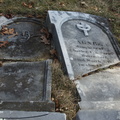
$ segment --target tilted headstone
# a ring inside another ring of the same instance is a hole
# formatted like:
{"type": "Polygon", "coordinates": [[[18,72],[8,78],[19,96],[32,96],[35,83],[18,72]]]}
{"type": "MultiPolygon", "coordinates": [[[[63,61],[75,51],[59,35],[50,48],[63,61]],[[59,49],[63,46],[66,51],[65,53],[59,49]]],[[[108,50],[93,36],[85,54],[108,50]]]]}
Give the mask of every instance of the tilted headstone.
{"type": "Polygon", "coordinates": [[[64,113],[52,112],[36,112],[28,111],[30,112],[22,111],[0,111],[0,120],[14,120],[12,119],[17,120],[22,120],[20,119],[25,120],[66,120],[66,115],[64,113]]]}
{"type": "Polygon", "coordinates": [[[51,60],[46,60],[48,61],[34,62],[11,62],[3,63],[3,66],[0,67],[0,110],[6,110],[4,109],[11,110],[18,110],[45,111],[54,111],[54,104],[51,100],[51,60]]]}
{"type": "Polygon", "coordinates": [[[47,22],[48,27],[53,36],[53,41],[54,45],[57,50],[59,57],[62,62],[66,72],[67,72],[70,78],[70,79],[74,79],[74,77],[82,76],[83,75],[101,68],[107,67],[114,64],[119,63],[120,57],[120,52],[119,47],[114,38],[109,28],[109,27],[108,23],[106,19],[98,16],[88,14],[77,12],[57,11],[48,11],[47,22]]]}
{"type": "Polygon", "coordinates": [[[47,39],[45,38],[44,38],[44,34],[41,30],[44,26],[41,22],[40,20],[33,18],[21,18],[16,17],[11,19],[8,19],[6,22],[6,19],[2,17],[1,19],[0,17],[0,21],[2,21],[2,24],[0,24],[1,31],[3,27],[3,31],[4,32],[0,32],[0,55],[0,59],[15,60],[43,60],[49,53],[50,45],[47,45],[50,43],[45,43],[41,41],[44,39],[47,39]],[[5,33],[4,30],[6,30],[6,31],[5,33]],[[4,45],[1,46],[1,44],[2,44],[4,45]],[[9,30],[7,31],[6,29],[7,29],[9,30]]]}

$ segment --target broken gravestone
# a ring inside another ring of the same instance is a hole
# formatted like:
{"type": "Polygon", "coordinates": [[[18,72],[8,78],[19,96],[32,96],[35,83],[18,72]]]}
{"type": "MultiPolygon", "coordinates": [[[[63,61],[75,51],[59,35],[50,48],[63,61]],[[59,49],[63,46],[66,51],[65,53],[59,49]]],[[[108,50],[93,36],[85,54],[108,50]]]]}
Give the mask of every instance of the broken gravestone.
{"type": "Polygon", "coordinates": [[[75,79],[73,78],[76,77],[81,76],[99,69],[102,68],[119,63],[120,55],[120,50],[109,28],[109,27],[108,23],[106,19],[98,16],[88,14],[77,12],[57,11],[48,11],[47,22],[48,27],[53,36],[53,42],[56,49],[59,54],[59,58],[62,62],[65,69],[65,70],[71,79],[75,79]]]}
{"type": "Polygon", "coordinates": [[[91,75],[87,76],[75,81],[78,92],[81,98],[81,102],[79,104],[82,110],[87,109],[99,109],[97,110],[104,109],[115,109],[115,110],[120,108],[120,73],[120,66],[116,66],[118,67],[111,68],[101,71],[98,72],[91,75]]]}
{"type": "Polygon", "coordinates": [[[21,111],[0,111],[0,120],[14,120],[12,119],[17,120],[22,120],[20,119],[25,120],[66,120],[66,115],[64,113],[60,113],[56,112],[57,113],[53,112],[33,112],[29,111],[31,112],[21,111]]]}
{"type": "Polygon", "coordinates": [[[6,110],[4,109],[11,110],[19,110],[38,111],[54,111],[54,104],[55,103],[51,102],[51,60],[46,60],[48,61],[34,62],[11,62],[3,63],[3,64],[0,68],[0,110],[6,110]]]}
{"type": "Polygon", "coordinates": [[[7,20],[4,16],[0,17],[0,54],[0,59],[13,60],[43,60],[44,58],[48,58],[50,46],[48,45],[50,44],[46,37],[48,37],[48,33],[47,36],[43,35],[47,33],[43,33],[48,31],[46,31],[42,30],[44,26],[43,25],[40,20],[32,18],[18,18],[18,17],[11,19],[7,20]]]}

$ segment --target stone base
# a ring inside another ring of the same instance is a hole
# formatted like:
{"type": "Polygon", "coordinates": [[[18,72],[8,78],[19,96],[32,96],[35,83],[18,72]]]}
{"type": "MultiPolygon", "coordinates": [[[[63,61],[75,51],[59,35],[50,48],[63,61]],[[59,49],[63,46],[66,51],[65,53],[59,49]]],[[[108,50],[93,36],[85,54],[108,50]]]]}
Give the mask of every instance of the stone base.
{"type": "Polygon", "coordinates": [[[49,112],[33,112],[29,111],[31,112],[19,111],[0,111],[0,120],[14,120],[12,119],[17,120],[21,119],[24,120],[66,120],[66,115],[63,113],[49,112]]]}

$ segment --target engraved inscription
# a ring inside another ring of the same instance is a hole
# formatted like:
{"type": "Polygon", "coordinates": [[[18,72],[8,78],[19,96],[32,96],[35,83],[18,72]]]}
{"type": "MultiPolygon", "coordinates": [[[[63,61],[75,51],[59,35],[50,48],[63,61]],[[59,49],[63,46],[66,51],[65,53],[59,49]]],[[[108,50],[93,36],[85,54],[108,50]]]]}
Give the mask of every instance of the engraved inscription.
{"type": "Polygon", "coordinates": [[[62,25],[62,32],[65,43],[70,59],[73,69],[75,76],[83,75],[87,73],[91,72],[100,68],[107,67],[107,66],[115,64],[119,62],[119,60],[111,43],[108,36],[102,29],[95,25],[89,22],[84,21],[80,20],[72,20],[68,21],[62,25]],[[92,29],[87,37],[83,34],[83,30],[77,29],[76,30],[76,25],[77,25],[82,22],[90,26],[92,29]]]}
{"type": "Polygon", "coordinates": [[[76,54],[80,54],[81,58],[74,58],[75,61],[79,61],[78,64],[80,66],[87,66],[98,67],[102,66],[103,61],[105,63],[110,63],[112,62],[112,58],[110,61],[109,56],[110,54],[111,58],[113,54],[114,56],[114,51],[112,51],[106,47],[108,45],[106,44],[102,45],[104,44],[98,42],[80,41],[78,39],[78,44],[73,48],[73,52],[76,54]],[[84,62],[84,64],[81,64],[81,62],[84,62]],[[89,61],[89,65],[88,63],[89,61]]]}

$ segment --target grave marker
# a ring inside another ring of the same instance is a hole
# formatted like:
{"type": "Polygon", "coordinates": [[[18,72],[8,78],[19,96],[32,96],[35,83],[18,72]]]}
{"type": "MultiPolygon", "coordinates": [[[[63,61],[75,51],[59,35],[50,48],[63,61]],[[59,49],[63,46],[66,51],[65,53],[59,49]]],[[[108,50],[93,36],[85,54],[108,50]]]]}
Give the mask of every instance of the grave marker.
{"type": "Polygon", "coordinates": [[[120,51],[119,47],[114,38],[110,30],[109,31],[109,26],[107,20],[104,18],[93,15],[77,12],[56,11],[48,11],[47,22],[48,27],[53,36],[54,45],[58,52],[60,57],[59,57],[62,62],[66,72],[67,72],[70,78],[70,79],[74,79],[74,77],[78,77],[96,70],[102,68],[119,63],[120,55],[120,51]]]}
{"type": "Polygon", "coordinates": [[[38,112],[28,111],[30,112],[26,111],[7,111],[3,110],[5,111],[0,111],[0,120],[14,120],[12,119],[17,120],[22,120],[20,119],[25,120],[66,120],[66,115],[64,113],[52,112],[38,112]]]}
{"type": "MultiPolygon", "coordinates": [[[[42,38],[40,37],[44,36],[44,33],[41,32],[41,29],[45,26],[43,25],[42,25],[41,21],[37,19],[31,18],[25,18],[19,17],[21,18],[16,17],[8,20],[4,22],[3,21],[1,25],[0,23],[0,27],[7,25],[4,30],[4,26],[3,28],[3,31],[7,29],[12,30],[11,32],[13,33],[6,32],[8,33],[0,33],[0,44],[6,42],[6,41],[8,42],[1,47],[0,48],[0,59],[13,60],[42,60],[45,58],[47,58],[48,60],[50,45],[46,44],[42,42],[42,38]]],[[[3,16],[0,20],[4,21],[2,20],[3,16]]],[[[6,20],[5,17],[4,19],[6,20]]],[[[2,31],[2,28],[1,29],[2,31]]]]}
{"type": "Polygon", "coordinates": [[[3,65],[4,66],[0,67],[0,110],[4,110],[6,109],[11,110],[15,110],[42,111],[54,111],[54,104],[51,100],[51,61],[49,60],[45,61],[39,62],[13,62],[3,63],[3,65]]]}

